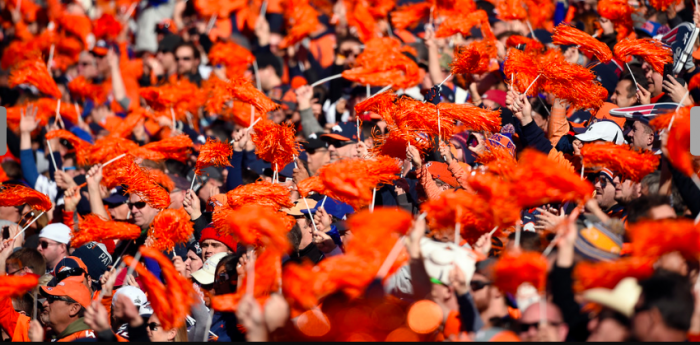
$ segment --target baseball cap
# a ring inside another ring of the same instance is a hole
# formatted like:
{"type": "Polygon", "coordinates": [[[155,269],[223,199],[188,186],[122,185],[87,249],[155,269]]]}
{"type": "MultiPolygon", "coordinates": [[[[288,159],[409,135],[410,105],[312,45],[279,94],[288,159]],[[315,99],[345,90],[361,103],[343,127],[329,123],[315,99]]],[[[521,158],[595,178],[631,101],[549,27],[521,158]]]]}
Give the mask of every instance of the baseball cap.
{"type": "Polygon", "coordinates": [[[607,120],[601,120],[589,126],[584,133],[575,135],[576,138],[583,142],[590,142],[600,140],[617,144],[623,144],[625,141],[623,132],[619,125],[613,121],[607,120]]]}
{"type": "Polygon", "coordinates": [[[75,256],[68,256],[59,261],[55,267],[52,273],[56,278],[56,282],[60,282],[69,277],[79,277],[84,278],[84,275],[90,271],[83,260],[75,256]]]}
{"type": "Polygon", "coordinates": [[[586,300],[608,308],[618,312],[628,317],[632,317],[634,313],[634,308],[642,292],[642,288],[638,284],[637,280],[632,277],[626,277],[617,284],[614,289],[600,288],[595,288],[584,291],[583,296],[586,300]]]}
{"type": "Polygon", "coordinates": [[[221,259],[230,254],[222,252],[215,254],[205,261],[201,269],[197,271],[192,273],[192,278],[202,285],[209,285],[214,283],[215,279],[216,267],[221,259]]]}
{"type": "Polygon", "coordinates": [[[230,250],[235,251],[237,248],[238,243],[234,240],[232,236],[228,235],[222,235],[214,228],[211,222],[207,227],[203,229],[199,242],[199,243],[203,243],[204,241],[209,239],[218,241],[222,243],[227,246],[230,250]]]}
{"type": "Polygon", "coordinates": [[[536,40],[540,41],[544,45],[548,44],[553,43],[552,36],[552,34],[548,31],[544,29],[536,29],[532,31],[534,32],[528,33],[526,37],[531,38],[533,38],[531,34],[534,34],[536,40]]]}
{"type": "Polygon", "coordinates": [[[183,177],[172,174],[167,174],[168,177],[172,180],[175,185],[175,189],[170,192],[173,192],[177,190],[184,191],[188,190],[190,186],[190,183],[184,178],[183,177]]]}
{"type": "Polygon", "coordinates": [[[187,251],[193,251],[197,256],[201,256],[202,250],[198,242],[190,242],[187,246],[187,251]]]}
{"type": "Polygon", "coordinates": [[[158,52],[163,53],[174,52],[174,50],[182,41],[182,40],[179,35],[172,34],[165,36],[159,43],[158,48],[158,52]]]}
{"type": "Polygon", "coordinates": [[[614,120],[622,127],[627,119],[641,121],[647,124],[653,119],[660,115],[675,111],[678,108],[679,104],[675,103],[668,102],[664,103],[658,103],[646,105],[640,105],[622,108],[609,109],[609,113],[614,120]]]}
{"type": "Polygon", "coordinates": [[[51,296],[66,296],[77,302],[86,309],[89,306],[91,301],[90,293],[87,287],[83,283],[73,280],[60,281],[55,287],[41,287],[41,294],[46,297],[51,296]]]}
{"type": "MultiPolygon", "coordinates": [[[[325,134],[321,135],[321,137],[328,140],[347,141],[352,141],[357,142],[357,124],[354,122],[343,122],[339,123],[332,127],[330,134],[325,134]]],[[[360,131],[360,139],[364,141],[364,135],[360,131]]]]}
{"type": "Polygon", "coordinates": [[[604,261],[611,261],[619,259],[623,243],[621,237],[613,232],[601,222],[592,222],[585,220],[577,220],[578,233],[574,244],[575,252],[582,256],[586,259],[593,262],[604,261]]]}
{"type": "Polygon", "coordinates": [[[471,252],[451,242],[447,243],[439,242],[423,237],[420,242],[421,250],[424,260],[425,269],[432,283],[450,285],[449,274],[455,264],[463,271],[466,281],[470,281],[475,271],[475,267],[476,259],[471,252]]]}
{"type": "Polygon", "coordinates": [[[71,229],[63,223],[52,223],[43,228],[39,234],[39,238],[44,238],[68,245],[71,239],[71,229]]]}
{"type": "Polygon", "coordinates": [[[485,99],[491,100],[495,102],[501,107],[505,107],[506,93],[505,91],[492,89],[493,90],[488,90],[482,97],[483,100],[487,100],[485,99]]]}
{"type": "Polygon", "coordinates": [[[329,146],[327,142],[323,140],[319,139],[319,136],[323,135],[323,133],[312,133],[307,137],[306,141],[301,143],[305,150],[309,151],[310,150],[315,150],[321,148],[326,148],[329,146]]]}
{"type": "Polygon", "coordinates": [[[113,306],[117,300],[118,296],[123,295],[127,296],[136,307],[140,314],[140,312],[142,307],[148,303],[147,297],[143,291],[137,287],[133,286],[125,286],[116,290],[113,296],[112,301],[113,306]]]}
{"type": "Polygon", "coordinates": [[[303,199],[299,199],[294,202],[294,207],[290,208],[285,208],[281,209],[289,215],[297,217],[298,216],[302,216],[308,213],[307,206],[306,202],[313,213],[312,214],[316,212],[317,208],[320,204],[316,201],[312,199],[307,198],[305,203],[303,199]]]}
{"type": "MultiPolygon", "coordinates": [[[[318,202],[309,199],[309,204],[312,215],[323,205],[326,212],[330,215],[339,219],[345,219],[345,216],[354,212],[354,209],[349,205],[336,200],[331,198],[326,198],[325,203],[321,202],[318,202]],[[312,205],[312,201],[315,203],[312,205]]],[[[305,214],[309,212],[304,206],[301,210],[301,213],[305,214]]]]}
{"type": "Polygon", "coordinates": [[[124,188],[120,186],[118,186],[113,189],[109,197],[103,199],[103,203],[109,205],[107,206],[114,207],[119,206],[128,202],[129,197],[124,188]]]}
{"type": "Polygon", "coordinates": [[[74,256],[82,260],[87,268],[88,273],[93,280],[97,280],[108,270],[108,266],[112,264],[112,260],[111,257],[106,250],[101,247],[97,242],[90,242],[76,249],[73,253],[74,256]]]}

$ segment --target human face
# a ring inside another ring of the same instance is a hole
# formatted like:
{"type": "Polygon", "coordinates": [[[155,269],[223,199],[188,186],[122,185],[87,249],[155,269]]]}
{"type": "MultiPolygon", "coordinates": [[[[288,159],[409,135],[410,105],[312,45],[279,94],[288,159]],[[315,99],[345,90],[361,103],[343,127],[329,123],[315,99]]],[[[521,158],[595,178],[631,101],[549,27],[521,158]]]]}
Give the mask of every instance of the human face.
{"type": "Polygon", "coordinates": [[[177,329],[168,330],[164,330],[157,317],[154,313],[148,320],[147,329],[147,333],[151,342],[171,342],[174,340],[177,333],[177,329]]]}
{"type": "Polygon", "coordinates": [[[55,332],[60,333],[73,321],[71,317],[76,315],[80,309],[80,305],[77,303],[69,303],[64,300],[66,296],[48,296],[43,303],[43,306],[46,312],[46,317],[47,325],[51,326],[55,332]]]}
{"type": "MultiPolygon", "coordinates": [[[[199,190],[197,194],[201,201],[202,206],[203,204],[204,206],[213,195],[218,194],[218,188],[222,186],[222,182],[214,179],[210,177],[205,183],[199,190]]],[[[183,199],[184,201],[184,194],[183,199]]]]}
{"type": "Polygon", "coordinates": [[[475,305],[478,311],[481,312],[485,311],[489,306],[491,301],[490,294],[491,287],[485,284],[490,284],[489,280],[483,274],[475,273],[470,283],[471,287],[471,293],[473,297],[475,305]]]}
{"type": "Polygon", "coordinates": [[[8,276],[22,276],[27,274],[28,273],[33,273],[30,267],[24,266],[23,268],[18,259],[11,259],[13,260],[8,260],[5,267],[5,271],[8,276]]]}
{"type": "Polygon", "coordinates": [[[170,193],[170,198],[171,202],[169,207],[167,208],[172,209],[182,209],[183,207],[183,203],[185,195],[185,191],[179,190],[180,189],[175,189],[174,191],[170,193]]]}
{"type": "Polygon", "coordinates": [[[544,119],[544,118],[541,114],[534,112],[532,112],[532,117],[534,121],[540,129],[542,129],[546,134],[548,130],[548,119],[544,119]]]}
{"type": "Polygon", "coordinates": [[[648,90],[651,94],[652,97],[656,97],[663,92],[662,84],[663,80],[663,75],[657,72],[651,68],[651,65],[646,62],[642,63],[642,68],[645,73],[649,86],[648,90]]]}
{"type": "Polygon", "coordinates": [[[21,217],[21,216],[20,212],[18,208],[13,206],[0,206],[0,219],[2,220],[6,220],[14,223],[18,223],[20,221],[21,217]]]}
{"type": "Polygon", "coordinates": [[[108,210],[112,219],[117,220],[121,220],[123,221],[128,219],[129,213],[129,207],[127,203],[122,203],[124,204],[114,205],[108,205],[108,210]]]}
{"type": "Polygon", "coordinates": [[[193,73],[196,71],[197,63],[194,56],[194,52],[192,48],[187,46],[182,46],[177,49],[175,53],[175,60],[177,64],[177,73],[180,75],[185,75],[193,73]]]}
{"type": "Polygon", "coordinates": [[[129,198],[129,202],[128,206],[132,214],[134,220],[134,224],[138,226],[143,230],[149,228],[158,211],[150,206],[136,194],[131,194],[129,198]]]}
{"type": "Polygon", "coordinates": [[[203,264],[202,258],[198,256],[195,252],[189,250],[187,254],[187,259],[184,263],[186,269],[185,274],[187,278],[191,277],[191,274],[196,271],[202,268],[203,264]]]}
{"type": "Polygon", "coordinates": [[[311,151],[307,151],[308,161],[308,168],[310,176],[315,176],[320,168],[326,164],[330,163],[331,158],[330,153],[328,148],[316,148],[311,154],[311,151]]]}
{"type": "Polygon", "coordinates": [[[647,133],[646,130],[645,125],[639,121],[635,121],[629,133],[629,138],[631,146],[642,149],[647,150],[651,149],[654,139],[654,133],[647,133]]]}
{"type": "Polygon", "coordinates": [[[594,186],[596,190],[596,195],[595,197],[598,204],[604,211],[608,209],[616,204],[615,197],[615,191],[616,191],[614,183],[608,178],[604,176],[599,175],[595,182],[594,186]]]}
{"type": "Polygon", "coordinates": [[[96,64],[95,59],[92,54],[85,52],[87,53],[81,53],[78,61],[77,70],[79,75],[85,77],[86,79],[90,79],[94,78],[97,74],[96,64]]]}
{"type": "Polygon", "coordinates": [[[626,107],[634,105],[637,101],[636,95],[634,92],[630,98],[629,96],[628,88],[633,86],[631,81],[627,80],[620,80],[617,85],[610,99],[612,103],[613,103],[620,107],[626,107]]]}
{"type": "Polygon", "coordinates": [[[230,278],[227,273],[224,264],[217,269],[215,277],[214,287],[215,293],[218,296],[234,292],[236,291],[231,291],[230,283],[229,285],[230,278]]]}
{"type": "Polygon", "coordinates": [[[577,48],[573,47],[569,47],[564,53],[565,60],[570,63],[574,64],[578,64],[579,56],[579,52],[577,48]]]}
{"type": "Polygon", "coordinates": [[[229,251],[228,247],[223,243],[219,241],[211,239],[207,239],[201,243],[202,253],[203,257],[203,261],[206,261],[210,257],[218,253],[224,252],[224,253],[229,251]]]}
{"type": "MultiPolygon", "coordinates": [[[[535,342],[548,340],[551,341],[550,339],[540,339],[541,334],[539,330],[541,319],[541,302],[536,302],[531,305],[524,311],[522,316],[518,323],[519,328],[518,335],[523,342],[535,342]]],[[[546,320],[549,327],[554,327],[554,334],[557,339],[553,341],[564,342],[568,333],[568,328],[562,318],[561,313],[557,307],[547,302],[545,309],[546,309],[546,320]]]]}
{"type": "Polygon", "coordinates": [[[628,179],[626,179],[623,183],[618,175],[613,181],[616,189],[615,194],[615,200],[619,203],[626,204],[639,197],[641,193],[640,183],[635,183],[628,179]]]}
{"type": "Polygon", "coordinates": [[[339,160],[349,158],[357,158],[357,143],[339,142],[333,144],[329,147],[330,157],[330,162],[332,163],[339,160]]]}
{"type": "Polygon", "coordinates": [[[168,73],[175,71],[177,67],[177,65],[175,61],[175,55],[171,52],[158,52],[156,56],[156,57],[162,66],[165,72],[168,73]]]}
{"type": "Polygon", "coordinates": [[[313,230],[312,226],[309,221],[306,217],[300,217],[296,220],[301,232],[301,241],[299,245],[299,250],[305,249],[313,240],[313,230]]]}
{"type": "Polygon", "coordinates": [[[624,342],[630,339],[630,330],[622,324],[617,319],[604,315],[610,311],[604,310],[601,314],[589,321],[588,328],[590,335],[586,342],[624,342]]]}
{"type": "Polygon", "coordinates": [[[39,244],[37,250],[41,253],[44,258],[47,265],[47,269],[51,270],[55,267],[59,260],[66,256],[66,248],[65,244],[59,243],[55,241],[45,238],[40,238],[39,244]]]}
{"type": "Polygon", "coordinates": [[[673,219],[677,218],[675,211],[670,205],[663,205],[652,208],[648,211],[648,215],[651,220],[673,219]]]}

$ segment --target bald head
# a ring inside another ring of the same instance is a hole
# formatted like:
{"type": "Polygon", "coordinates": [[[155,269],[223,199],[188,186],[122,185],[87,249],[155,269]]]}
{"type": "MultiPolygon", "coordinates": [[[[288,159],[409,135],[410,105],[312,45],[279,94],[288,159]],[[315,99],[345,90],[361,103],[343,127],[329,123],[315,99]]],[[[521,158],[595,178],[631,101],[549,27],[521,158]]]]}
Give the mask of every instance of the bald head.
{"type": "Polygon", "coordinates": [[[559,308],[554,304],[547,302],[543,308],[540,301],[532,304],[523,312],[522,317],[519,321],[521,326],[519,336],[522,340],[527,342],[544,341],[557,341],[561,342],[565,341],[568,333],[568,327],[564,322],[562,314],[559,308]],[[543,309],[545,312],[548,330],[544,332],[539,331],[542,313],[543,309]]]}

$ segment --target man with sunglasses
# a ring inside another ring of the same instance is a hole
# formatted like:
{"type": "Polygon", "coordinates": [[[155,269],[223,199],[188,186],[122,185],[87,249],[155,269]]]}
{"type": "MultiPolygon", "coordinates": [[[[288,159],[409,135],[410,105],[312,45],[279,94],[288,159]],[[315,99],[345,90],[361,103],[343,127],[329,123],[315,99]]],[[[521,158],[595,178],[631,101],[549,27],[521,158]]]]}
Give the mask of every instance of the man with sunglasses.
{"type": "Polygon", "coordinates": [[[186,78],[191,82],[201,86],[202,81],[202,77],[199,72],[198,68],[200,63],[200,53],[192,43],[185,42],[178,45],[175,49],[175,61],[177,65],[177,73],[180,78],[186,78]]]}
{"type": "Polygon", "coordinates": [[[39,244],[37,249],[42,255],[46,263],[47,273],[52,273],[57,264],[64,258],[69,255],[69,246],[71,238],[71,229],[62,223],[54,223],[48,225],[42,229],[39,235],[39,244]]]}
{"type": "Polygon", "coordinates": [[[40,291],[41,296],[45,298],[43,305],[46,311],[46,325],[51,327],[54,334],[51,341],[68,342],[84,338],[96,338],[95,333],[84,321],[84,317],[85,309],[91,304],[90,291],[82,283],[71,280],[66,280],[59,283],[54,287],[41,287],[40,291]]]}
{"type": "Polygon", "coordinates": [[[521,318],[517,324],[516,328],[518,335],[523,342],[565,342],[569,330],[568,325],[564,322],[562,314],[559,308],[553,304],[547,301],[544,309],[539,301],[530,305],[523,313],[521,318]],[[543,308],[545,311],[544,319],[541,312],[543,308]]]}
{"type": "MultiPolygon", "coordinates": [[[[358,141],[357,134],[357,124],[354,122],[342,122],[333,126],[330,133],[321,135],[322,139],[327,141],[329,145],[328,150],[330,154],[330,163],[347,158],[354,158],[358,157],[357,148],[358,141]]],[[[364,140],[364,136],[362,132],[360,132],[360,140],[364,140]]]]}
{"type": "Polygon", "coordinates": [[[602,211],[610,217],[617,218],[621,218],[625,212],[625,208],[616,201],[615,198],[616,188],[613,182],[616,176],[614,172],[607,168],[603,168],[599,173],[595,180],[594,185],[596,192],[595,200],[602,211]]]}

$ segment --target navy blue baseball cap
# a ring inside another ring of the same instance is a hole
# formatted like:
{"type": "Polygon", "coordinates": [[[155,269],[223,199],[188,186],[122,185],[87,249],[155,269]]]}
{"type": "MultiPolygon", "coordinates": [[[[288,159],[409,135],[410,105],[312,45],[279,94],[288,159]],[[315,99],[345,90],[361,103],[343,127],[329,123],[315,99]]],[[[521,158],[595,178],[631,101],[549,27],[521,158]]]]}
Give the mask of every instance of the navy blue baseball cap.
{"type": "MultiPolygon", "coordinates": [[[[347,141],[358,142],[357,135],[358,130],[356,122],[343,122],[339,123],[332,127],[330,134],[324,134],[320,136],[326,140],[335,141],[347,141]]],[[[364,136],[360,130],[360,140],[364,140],[364,136]]]]}
{"type": "Polygon", "coordinates": [[[73,256],[79,258],[87,267],[89,276],[94,280],[99,280],[102,275],[107,271],[112,263],[112,259],[108,252],[99,244],[95,242],[91,242],[78,248],[73,252],[73,256]]]}
{"type": "Polygon", "coordinates": [[[114,192],[110,194],[107,198],[103,199],[103,203],[111,207],[115,207],[128,202],[129,196],[121,186],[116,187],[114,192]]]}
{"type": "MultiPolygon", "coordinates": [[[[327,213],[339,219],[344,219],[346,215],[354,212],[353,208],[349,205],[333,199],[331,198],[326,198],[325,204],[323,201],[317,203],[314,207],[310,209],[311,213],[313,214],[320,208],[322,204],[327,213]]],[[[304,214],[308,214],[310,211],[304,208],[300,210],[304,214]]]]}

